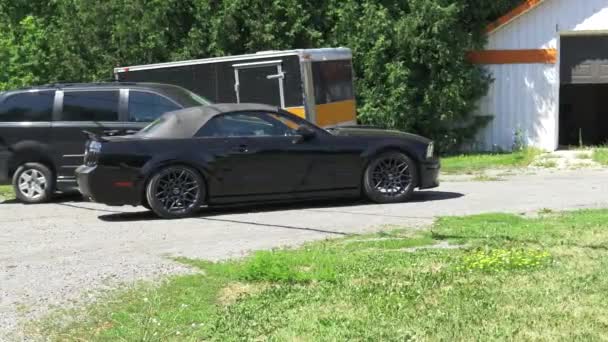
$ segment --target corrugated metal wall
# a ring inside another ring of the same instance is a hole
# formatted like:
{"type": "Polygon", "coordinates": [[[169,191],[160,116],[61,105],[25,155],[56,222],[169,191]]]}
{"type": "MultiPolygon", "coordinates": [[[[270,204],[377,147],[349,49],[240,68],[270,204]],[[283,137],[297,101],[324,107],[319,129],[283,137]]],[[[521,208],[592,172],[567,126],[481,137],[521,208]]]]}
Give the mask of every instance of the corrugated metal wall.
{"type": "MultiPolygon", "coordinates": [[[[490,89],[488,94],[480,103],[479,113],[483,115],[493,115],[494,119],[480,134],[475,148],[486,150],[502,149],[507,150],[512,148],[514,140],[514,132],[518,130],[526,134],[528,144],[548,150],[556,150],[558,141],[559,85],[559,65],[541,64],[506,64],[486,66],[495,80],[490,89]]],[[[608,30],[608,0],[547,0],[541,5],[494,32],[490,35],[487,48],[491,50],[536,49],[559,49],[559,32],[589,30],[608,30]]]]}

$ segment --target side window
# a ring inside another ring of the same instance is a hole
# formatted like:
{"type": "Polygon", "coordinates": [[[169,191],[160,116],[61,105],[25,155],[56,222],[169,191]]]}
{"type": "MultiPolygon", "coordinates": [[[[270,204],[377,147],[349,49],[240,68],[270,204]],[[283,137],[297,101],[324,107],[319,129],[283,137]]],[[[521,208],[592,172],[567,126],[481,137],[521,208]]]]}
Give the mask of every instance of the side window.
{"type": "Polygon", "coordinates": [[[273,116],[277,114],[259,113],[235,113],[222,115],[214,118],[205,124],[197,134],[198,137],[248,137],[271,136],[284,136],[293,134],[293,130],[279,119],[273,116]]]}
{"type": "Polygon", "coordinates": [[[54,104],[55,91],[43,91],[41,92],[33,92],[17,94],[9,96],[0,103],[0,122],[43,122],[52,120],[53,102],[54,104]]]}
{"type": "Polygon", "coordinates": [[[163,114],[170,111],[181,109],[181,107],[167,99],[157,94],[131,90],[129,93],[129,103],[128,105],[129,121],[138,122],[151,122],[155,120],[163,114]]]}
{"type": "Polygon", "coordinates": [[[119,95],[119,91],[115,90],[110,91],[67,91],[64,93],[63,110],[61,120],[66,121],[118,121],[119,95]]]}

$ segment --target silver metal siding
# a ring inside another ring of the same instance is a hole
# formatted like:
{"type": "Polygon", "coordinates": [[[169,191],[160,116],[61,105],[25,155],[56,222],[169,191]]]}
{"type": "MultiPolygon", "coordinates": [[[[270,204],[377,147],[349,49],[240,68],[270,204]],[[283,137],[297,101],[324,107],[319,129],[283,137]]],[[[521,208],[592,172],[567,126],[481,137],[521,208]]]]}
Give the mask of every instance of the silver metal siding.
{"type": "MultiPolygon", "coordinates": [[[[556,65],[542,64],[511,64],[486,66],[495,80],[485,98],[480,101],[479,113],[495,115],[494,119],[479,135],[476,147],[487,150],[498,149],[509,150],[513,144],[515,130],[520,129],[525,133],[529,144],[548,150],[556,150],[558,141],[559,79],[559,61],[556,65]]],[[[486,49],[497,50],[528,49],[559,49],[559,39],[560,33],[571,31],[594,30],[608,30],[608,0],[547,0],[536,8],[521,16],[505,26],[490,34],[486,49]]]]}

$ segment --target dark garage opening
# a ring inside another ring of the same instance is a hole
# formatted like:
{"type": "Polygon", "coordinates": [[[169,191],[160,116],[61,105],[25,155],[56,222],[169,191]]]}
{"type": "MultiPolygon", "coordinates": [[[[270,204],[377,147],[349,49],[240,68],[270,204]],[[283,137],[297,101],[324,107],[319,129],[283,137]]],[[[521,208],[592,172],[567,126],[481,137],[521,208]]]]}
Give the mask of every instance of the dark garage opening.
{"type": "Polygon", "coordinates": [[[559,125],[560,139],[559,144],[562,146],[578,146],[582,142],[583,145],[600,145],[608,143],[608,84],[571,84],[561,86],[560,97],[560,118],[559,125]]]}
{"type": "Polygon", "coordinates": [[[589,35],[571,34],[562,35],[560,52],[561,64],[560,71],[559,140],[560,146],[575,146],[580,144],[589,145],[599,145],[608,143],[608,35],[603,33],[589,35]]]}

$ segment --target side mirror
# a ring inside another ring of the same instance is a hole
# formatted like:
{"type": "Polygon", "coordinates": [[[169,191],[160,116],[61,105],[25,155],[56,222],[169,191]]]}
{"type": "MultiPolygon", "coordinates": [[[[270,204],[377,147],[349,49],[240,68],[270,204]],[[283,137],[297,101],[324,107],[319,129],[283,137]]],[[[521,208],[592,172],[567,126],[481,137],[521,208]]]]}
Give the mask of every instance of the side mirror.
{"type": "Polygon", "coordinates": [[[299,136],[296,142],[300,142],[307,141],[312,139],[316,136],[316,132],[310,128],[304,125],[300,125],[296,130],[295,133],[299,136]]]}

